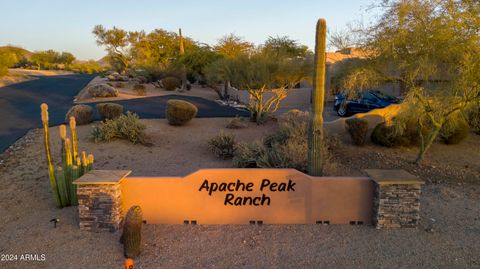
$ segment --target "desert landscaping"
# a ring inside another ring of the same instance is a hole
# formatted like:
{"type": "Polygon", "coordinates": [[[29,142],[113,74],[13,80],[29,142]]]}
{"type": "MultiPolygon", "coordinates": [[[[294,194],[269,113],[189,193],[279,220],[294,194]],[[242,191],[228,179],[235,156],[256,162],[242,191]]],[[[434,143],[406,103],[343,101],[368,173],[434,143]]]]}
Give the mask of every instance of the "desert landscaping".
{"type": "Polygon", "coordinates": [[[349,23],[340,31],[332,18],[313,13],[308,34],[315,42],[307,46],[283,33],[263,33],[264,43],[252,42],[231,32],[211,44],[195,39],[202,34],[159,28],[147,30],[90,24],[88,34],[103,55],[99,60],[82,60],[69,51],[29,50],[8,44],[0,47],[0,143],[0,268],[395,268],[480,268],[480,72],[479,3],[470,1],[391,1],[375,1],[378,14],[366,25],[349,23]]]}

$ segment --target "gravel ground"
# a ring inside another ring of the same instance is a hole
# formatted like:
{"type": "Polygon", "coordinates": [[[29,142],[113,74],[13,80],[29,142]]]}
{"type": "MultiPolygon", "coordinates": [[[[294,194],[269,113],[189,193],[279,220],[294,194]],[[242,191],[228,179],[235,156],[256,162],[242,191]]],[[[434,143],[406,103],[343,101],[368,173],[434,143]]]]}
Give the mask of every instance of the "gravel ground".
{"type": "MultiPolygon", "coordinates": [[[[376,230],[370,226],[276,225],[253,226],[249,225],[145,225],[143,232],[144,245],[142,254],[136,262],[136,268],[347,268],[480,268],[480,179],[479,136],[472,136],[466,141],[454,146],[435,145],[422,166],[416,166],[410,163],[416,152],[412,149],[387,149],[371,145],[354,148],[344,136],[339,139],[344,142],[334,146],[332,160],[337,166],[338,174],[361,175],[364,168],[403,168],[427,180],[421,200],[421,221],[418,229],[376,230]]],[[[45,254],[45,261],[32,261],[0,262],[0,268],[121,268],[123,264],[122,246],[118,242],[121,233],[95,233],[83,232],[78,229],[78,217],[76,208],[55,209],[51,198],[43,153],[42,136],[38,130],[33,130],[0,156],[0,254],[45,254]],[[49,220],[56,217],[61,220],[56,229],[49,220]]],[[[155,142],[153,147],[133,146],[120,140],[107,144],[93,144],[87,138],[90,126],[79,127],[80,146],[94,153],[97,161],[96,168],[132,168],[138,174],[152,173],[170,175],[182,175],[200,167],[229,167],[230,163],[213,158],[204,144],[207,139],[225,125],[225,119],[197,119],[191,124],[189,132],[177,132],[160,120],[145,121],[155,142]],[[136,155],[126,157],[124,153],[134,151],[136,155]],[[154,158],[157,165],[145,161],[154,158]],[[188,161],[184,156],[196,158],[188,161]],[[186,144],[188,136],[193,141],[186,144]]],[[[259,128],[252,126],[235,132],[240,140],[254,140],[274,130],[274,126],[269,125],[259,128]]],[[[52,132],[52,146],[59,136],[55,128],[52,132]]]]}

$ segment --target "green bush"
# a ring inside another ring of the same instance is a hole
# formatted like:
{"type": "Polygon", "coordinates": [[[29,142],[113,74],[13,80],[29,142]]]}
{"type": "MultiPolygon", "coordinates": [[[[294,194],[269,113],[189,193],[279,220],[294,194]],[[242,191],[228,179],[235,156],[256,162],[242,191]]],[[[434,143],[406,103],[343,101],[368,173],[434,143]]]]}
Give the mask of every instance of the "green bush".
{"type": "Polygon", "coordinates": [[[364,119],[356,118],[350,118],[345,121],[345,127],[346,129],[349,133],[355,145],[356,145],[360,146],[365,144],[365,142],[368,130],[368,121],[364,119]]]}
{"type": "Polygon", "coordinates": [[[146,89],[145,85],[141,84],[135,84],[133,88],[133,89],[137,94],[139,96],[146,96],[146,89]]]}
{"type": "Polygon", "coordinates": [[[235,146],[236,144],[235,140],[235,136],[231,134],[226,134],[222,132],[220,134],[215,136],[208,141],[209,148],[210,148],[215,155],[216,157],[224,159],[232,158],[235,150],[235,146]]]}
{"type": "Polygon", "coordinates": [[[122,105],[114,103],[100,103],[96,105],[96,108],[102,120],[115,119],[120,117],[123,113],[123,109],[124,109],[122,105]]]}
{"type": "Polygon", "coordinates": [[[394,125],[388,125],[385,123],[381,123],[376,126],[372,132],[370,137],[372,142],[379,145],[387,147],[408,146],[414,145],[418,143],[419,139],[419,135],[418,131],[420,127],[418,125],[414,120],[410,120],[399,128],[394,125]]]}
{"type": "Polygon", "coordinates": [[[463,117],[459,116],[457,117],[453,117],[447,120],[442,128],[439,133],[440,140],[447,144],[458,144],[463,140],[467,138],[470,132],[470,128],[466,120],[463,117]]]}
{"type": "Polygon", "coordinates": [[[174,77],[165,77],[167,78],[163,78],[161,81],[162,84],[164,89],[168,91],[173,91],[176,89],[181,87],[181,82],[178,78],[174,77]]]}
{"type": "Polygon", "coordinates": [[[118,91],[113,87],[107,84],[97,84],[99,85],[90,86],[87,90],[90,96],[93,97],[117,97],[118,95],[118,91]]]}
{"type": "Polygon", "coordinates": [[[185,124],[195,117],[198,111],[197,107],[191,103],[183,100],[172,99],[167,102],[166,113],[166,117],[170,125],[177,125],[177,126],[185,124]]]}
{"type": "Polygon", "coordinates": [[[124,139],[128,140],[134,144],[140,143],[141,144],[146,144],[146,136],[145,132],[146,126],[139,121],[139,117],[135,114],[128,111],[126,115],[122,115],[118,118],[105,121],[94,127],[92,131],[92,135],[96,143],[97,142],[101,141],[106,143],[115,139],[124,139]]]}
{"type": "Polygon", "coordinates": [[[371,141],[376,144],[387,147],[391,147],[395,146],[396,142],[395,137],[395,131],[393,126],[387,126],[386,123],[379,123],[373,130],[371,136],[371,141]]]}
{"type": "Polygon", "coordinates": [[[90,106],[86,105],[73,105],[68,111],[65,118],[65,122],[69,122],[70,117],[74,117],[77,125],[83,125],[91,123],[93,120],[93,110],[90,106]]]}
{"type": "Polygon", "coordinates": [[[480,103],[476,103],[478,104],[474,104],[468,107],[466,111],[466,117],[467,121],[471,128],[475,133],[480,135],[480,103]]]}

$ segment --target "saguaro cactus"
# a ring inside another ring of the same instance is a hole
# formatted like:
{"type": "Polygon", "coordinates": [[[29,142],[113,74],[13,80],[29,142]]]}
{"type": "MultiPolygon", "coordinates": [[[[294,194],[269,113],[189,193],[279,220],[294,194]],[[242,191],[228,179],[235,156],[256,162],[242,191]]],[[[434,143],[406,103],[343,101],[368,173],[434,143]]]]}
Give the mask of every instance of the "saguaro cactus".
{"type": "Polygon", "coordinates": [[[323,121],[325,73],[326,43],[326,23],[325,19],[319,19],[317,23],[316,30],[315,55],[314,62],[314,75],[312,97],[312,112],[310,118],[309,126],[308,149],[308,174],[314,176],[321,176],[323,171],[324,144],[323,137],[323,121]]]}
{"type": "Polygon", "coordinates": [[[57,207],[62,207],[55,175],[55,171],[51,156],[50,147],[49,134],[49,130],[48,121],[49,123],[48,105],[42,102],[41,107],[41,116],[44,132],[44,145],[47,161],[49,178],[52,191],[57,207]]]}
{"type": "Polygon", "coordinates": [[[141,242],[142,215],[142,211],[140,206],[132,206],[128,211],[126,215],[123,231],[122,235],[120,239],[121,242],[124,246],[124,254],[126,258],[136,258],[140,254],[141,242]]]}
{"type": "MultiPolygon", "coordinates": [[[[182,75],[181,73],[182,78],[182,82],[181,91],[185,91],[187,88],[187,78],[186,69],[185,65],[182,65],[182,75]]],[[[180,41],[179,48],[179,55],[182,56],[185,54],[184,42],[182,34],[181,28],[179,28],[179,43],[180,41]]]]}

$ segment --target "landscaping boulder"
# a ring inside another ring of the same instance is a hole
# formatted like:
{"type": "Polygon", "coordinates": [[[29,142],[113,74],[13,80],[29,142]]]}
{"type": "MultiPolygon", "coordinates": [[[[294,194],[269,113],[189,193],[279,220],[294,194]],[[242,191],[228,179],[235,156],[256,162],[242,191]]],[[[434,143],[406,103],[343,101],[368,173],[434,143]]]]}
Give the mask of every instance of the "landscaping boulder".
{"type": "Polygon", "coordinates": [[[180,100],[172,99],[167,102],[166,117],[170,125],[177,125],[177,126],[185,124],[195,117],[198,111],[197,107],[191,103],[186,101],[180,100]]]}
{"type": "Polygon", "coordinates": [[[86,105],[75,105],[70,108],[66,115],[65,122],[69,122],[70,117],[74,117],[77,125],[83,125],[91,123],[93,120],[93,110],[90,106],[86,105]]]}
{"type": "Polygon", "coordinates": [[[100,103],[96,105],[96,108],[98,112],[102,119],[103,120],[111,119],[115,119],[119,117],[123,114],[124,109],[122,105],[114,103],[100,103]]]}
{"type": "Polygon", "coordinates": [[[88,94],[92,97],[114,97],[118,96],[118,91],[113,87],[109,85],[105,84],[98,84],[100,85],[95,85],[88,88],[88,94]]]}

